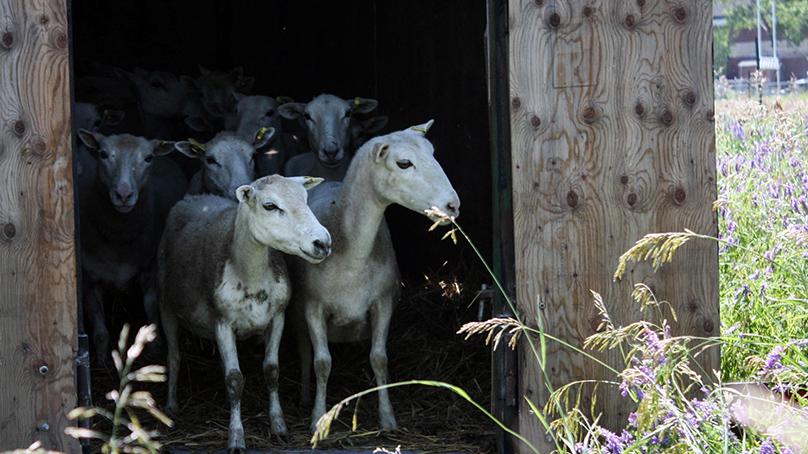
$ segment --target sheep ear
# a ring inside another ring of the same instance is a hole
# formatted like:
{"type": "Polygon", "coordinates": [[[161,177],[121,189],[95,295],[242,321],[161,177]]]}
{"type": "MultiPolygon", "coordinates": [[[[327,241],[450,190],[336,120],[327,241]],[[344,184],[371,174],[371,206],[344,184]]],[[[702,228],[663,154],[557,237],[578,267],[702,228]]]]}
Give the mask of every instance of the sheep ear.
{"type": "Polygon", "coordinates": [[[261,127],[256,133],[254,138],[253,147],[257,150],[262,148],[271,142],[276,132],[275,128],[269,127],[261,127]]]}
{"type": "Polygon", "coordinates": [[[241,101],[246,95],[237,91],[233,91],[232,94],[233,99],[237,102],[241,101]]]}
{"type": "Polygon", "coordinates": [[[253,190],[252,186],[248,185],[243,185],[238,187],[236,191],[236,197],[239,203],[250,203],[252,196],[253,190]]]}
{"type": "Polygon", "coordinates": [[[181,141],[174,144],[175,149],[184,155],[190,158],[195,159],[204,156],[204,150],[200,150],[196,148],[188,141],[181,141]]]}
{"type": "Polygon", "coordinates": [[[425,123],[420,125],[416,125],[409,128],[410,131],[413,131],[425,136],[434,123],[434,119],[430,119],[429,121],[425,123]]]}
{"type": "Polygon", "coordinates": [[[389,151],[389,144],[381,142],[374,144],[372,154],[374,162],[378,163],[386,158],[389,151]]]}
{"type": "Polygon", "coordinates": [[[303,115],[305,108],[305,104],[301,103],[292,102],[281,105],[278,109],[278,112],[285,118],[291,120],[298,119],[303,115]]]}
{"type": "Polygon", "coordinates": [[[81,141],[88,149],[92,151],[96,151],[100,148],[100,144],[103,139],[103,134],[97,133],[84,129],[80,129],[78,132],[78,136],[81,141]]]}
{"type": "Polygon", "coordinates": [[[104,125],[109,126],[115,126],[121,123],[125,117],[125,113],[123,111],[115,110],[105,110],[103,113],[103,121],[104,125]]]}
{"type": "Polygon", "coordinates": [[[362,131],[366,134],[374,134],[382,130],[387,124],[390,118],[386,116],[376,116],[362,121],[362,131]]]}
{"type": "Polygon", "coordinates": [[[209,130],[209,126],[205,120],[201,117],[197,116],[185,116],[184,123],[192,130],[198,132],[206,132],[209,130]]]}
{"type": "Polygon", "coordinates": [[[153,154],[156,156],[164,156],[171,153],[172,151],[176,149],[176,143],[172,141],[152,140],[151,142],[153,145],[153,154]]]}
{"type": "Polygon", "coordinates": [[[368,113],[374,110],[378,105],[378,101],[374,99],[355,97],[351,105],[352,112],[357,113],[363,114],[368,113]]]}
{"type": "Polygon", "coordinates": [[[288,177],[288,179],[296,183],[302,184],[305,189],[309,190],[315,187],[324,181],[324,179],[319,177],[303,176],[299,176],[295,177],[288,177]]]}

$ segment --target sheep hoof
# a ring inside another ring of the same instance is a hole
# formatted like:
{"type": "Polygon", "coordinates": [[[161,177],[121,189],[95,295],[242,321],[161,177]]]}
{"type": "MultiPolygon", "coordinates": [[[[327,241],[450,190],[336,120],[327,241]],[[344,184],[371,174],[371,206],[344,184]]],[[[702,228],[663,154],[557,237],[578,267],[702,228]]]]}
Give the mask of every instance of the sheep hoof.
{"type": "Polygon", "coordinates": [[[383,431],[394,431],[398,428],[396,420],[393,415],[384,415],[380,417],[380,424],[383,431]]]}
{"type": "Polygon", "coordinates": [[[281,441],[286,442],[288,439],[288,430],[284,420],[281,418],[272,418],[271,423],[271,433],[280,439],[281,441]]]}

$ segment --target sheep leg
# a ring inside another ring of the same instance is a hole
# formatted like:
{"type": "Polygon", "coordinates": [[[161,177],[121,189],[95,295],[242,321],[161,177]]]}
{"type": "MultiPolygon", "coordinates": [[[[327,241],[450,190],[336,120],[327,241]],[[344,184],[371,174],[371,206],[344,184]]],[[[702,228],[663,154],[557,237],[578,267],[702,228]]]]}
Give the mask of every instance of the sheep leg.
{"type": "Polygon", "coordinates": [[[244,383],[244,379],[239,367],[235,336],[231,328],[226,323],[217,323],[215,327],[215,340],[221,357],[225,380],[227,395],[230,406],[230,419],[228,437],[228,453],[244,453],[246,449],[243,426],[241,418],[241,399],[244,383]]]}
{"type": "Polygon", "coordinates": [[[109,352],[109,333],[106,325],[103,301],[103,291],[100,286],[93,284],[88,284],[85,294],[85,314],[89,317],[89,321],[92,328],[93,336],[93,343],[95,350],[95,357],[96,365],[100,367],[106,368],[108,361],[107,356],[109,352]]]}
{"type": "Polygon", "coordinates": [[[279,350],[285,319],[284,313],[281,309],[272,320],[271,326],[267,330],[265,335],[266,341],[266,347],[263,368],[268,387],[270,400],[269,409],[271,432],[279,437],[285,438],[288,432],[284,419],[278,391],[279,385],[279,362],[278,360],[279,350]]]}
{"type": "Polygon", "coordinates": [[[312,345],[308,333],[300,329],[297,333],[296,337],[300,360],[301,374],[300,378],[301,388],[300,402],[302,406],[308,406],[311,402],[311,394],[310,390],[311,384],[312,352],[312,345]]]}
{"type": "Polygon", "coordinates": [[[178,326],[175,314],[161,304],[159,308],[161,313],[162,327],[166,341],[168,353],[168,394],[166,410],[174,415],[178,414],[177,393],[177,381],[181,359],[178,341],[178,326]]]}
{"type": "Polygon", "coordinates": [[[310,429],[314,433],[318,421],[326,410],[326,389],[331,367],[331,357],[328,345],[326,320],[322,310],[309,310],[307,307],[306,316],[306,320],[308,325],[310,338],[313,348],[314,354],[314,358],[313,362],[316,380],[316,388],[315,399],[311,417],[311,424],[310,429]]]}
{"type": "MultiPolygon", "coordinates": [[[[378,304],[370,310],[372,335],[371,342],[370,362],[375,376],[377,386],[381,387],[387,384],[388,380],[388,360],[386,350],[386,345],[388,334],[388,330],[393,310],[393,305],[386,302],[378,304]]],[[[378,409],[380,425],[384,430],[393,430],[397,428],[397,424],[389,397],[387,389],[380,389],[378,393],[379,405],[378,409]]]]}

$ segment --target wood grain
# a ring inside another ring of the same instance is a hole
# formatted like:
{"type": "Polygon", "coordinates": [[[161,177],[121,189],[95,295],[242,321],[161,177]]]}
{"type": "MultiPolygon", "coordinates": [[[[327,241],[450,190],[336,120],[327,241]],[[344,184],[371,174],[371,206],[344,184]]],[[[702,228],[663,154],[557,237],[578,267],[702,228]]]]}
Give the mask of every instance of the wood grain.
{"type": "MultiPolygon", "coordinates": [[[[513,192],[518,302],[529,321],[542,316],[548,332],[578,346],[597,328],[598,320],[589,289],[601,293],[616,324],[627,324],[641,317],[630,296],[633,284],[641,281],[653,287],[659,298],[670,301],[680,317],[673,332],[707,337],[719,334],[717,245],[696,241],[679,252],[673,263],[654,275],[646,264],[632,267],[623,282],[611,282],[617,258],[645,233],[690,230],[716,236],[716,218],[710,207],[716,197],[711,60],[711,3],[700,0],[510,0],[510,74],[513,192]]],[[[548,372],[554,387],[576,380],[616,380],[608,371],[580,355],[551,343],[548,355],[548,372]]],[[[525,347],[520,354],[520,394],[542,407],[548,397],[537,364],[525,347]]],[[[601,387],[597,409],[604,412],[601,422],[610,427],[623,426],[631,406],[616,390],[601,387]]],[[[522,404],[519,430],[545,449],[549,447],[534,415],[522,404]]],[[[715,349],[699,357],[704,371],[719,369],[719,353],[715,349]]],[[[618,353],[602,355],[609,363],[623,369],[618,353]]],[[[589,408],[589,393],[582,407],[589,408]]]]}
{"type": "Polygon", "coordinates": [[[73,361],[76,344],[76,277],[70,120],[70,92],[66,6],[65,0],[0,0],[0,359],[0,450],[25,447],[40,439],[46,448],[78,453],[78,445],[63,434],[68,422],[65,414],[75,406],[74,366],[73,361]]]}

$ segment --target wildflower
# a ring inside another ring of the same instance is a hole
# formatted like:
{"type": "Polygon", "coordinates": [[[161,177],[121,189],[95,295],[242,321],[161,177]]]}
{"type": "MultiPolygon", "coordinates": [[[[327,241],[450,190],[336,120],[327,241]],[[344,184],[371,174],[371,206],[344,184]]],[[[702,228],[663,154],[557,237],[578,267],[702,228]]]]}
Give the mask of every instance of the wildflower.
{"type": "Polygon", "coordinates": [[[738,140],[740,140],[744,142],[746,141],[746,135],[741,124],[741,123],[736,121],[733,125],[732,128],[732,132],[734,137],[738,140]]]}
{"type": "Polygon", "coordinates": [[[760,449],[760,454],[774,454],[775,452],[774,447],[770,439],[767,439],[761,444],[760,449]]]}
{"type": "Polygon", "coordinates": [[[760,270],[756,270],[753,274],[749,276],[750,281],[751,280],[755,280],[759,279],[760,275],[760,270]]]}
{"type": "Polygon", "coordinates": [[[768,375],[772,372],[783,368],[782,362],[782,357],[786,347],[782,345],[778,345],[773,348],[768,354],[763,368],[760,372],[761,375],[768,375]]]}
{"type": "Polygon", "coordinates": [[[636,412],[631,412],[628,417],[628,422],[631,427],[637,427],[637,416],[636,412]]]}
{"type": "Polygon", "coordinates": [[[622,454],[624,446],[621,438],[614,433],[601,427],[600,426],[599,431],[600,435],[605,438],[606,445],[605,447],[607,452],[611,454],[622,454]]]}

